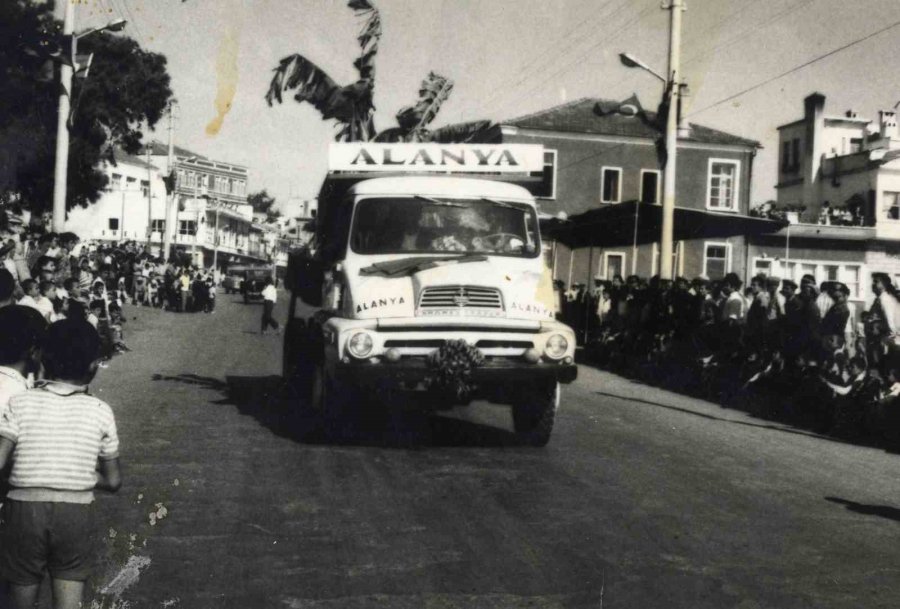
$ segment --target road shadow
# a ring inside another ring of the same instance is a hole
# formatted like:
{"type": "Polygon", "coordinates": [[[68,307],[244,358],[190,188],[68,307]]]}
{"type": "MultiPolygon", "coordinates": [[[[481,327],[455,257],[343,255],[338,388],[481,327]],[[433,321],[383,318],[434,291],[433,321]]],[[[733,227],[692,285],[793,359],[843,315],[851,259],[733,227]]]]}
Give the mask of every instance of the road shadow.
{"type": "Polygon", "coordinates": [[[290,395],[277,375],[255,377],[249,376],[227,376],[225,380],[185,373],[177,375],[153,375],[153,381],[198,385],[221,393],[223,398],[210,402],[217,405],[234,405],[243,414],[254,418],[276,435],[301,443],[320,445],[329,444],[348,446],[372,446],[389,448],[462,447],[516,447],[524,445],[515,434],[507,430],[405,406],[392,408],[371,397],[355,405],[354,412],[340,418],[329,427],[329,434],[320,414],[312,409],[305,399],[290,395]]]}
{"type": "Polygon", "coordinates": [[[859,514],[876,516],[900,522],[900,508],[897,508],[889,506],[864,504],[841,498],[828,496],[823,499],[830,502],[842,505],[848,510],[859,514]]]}

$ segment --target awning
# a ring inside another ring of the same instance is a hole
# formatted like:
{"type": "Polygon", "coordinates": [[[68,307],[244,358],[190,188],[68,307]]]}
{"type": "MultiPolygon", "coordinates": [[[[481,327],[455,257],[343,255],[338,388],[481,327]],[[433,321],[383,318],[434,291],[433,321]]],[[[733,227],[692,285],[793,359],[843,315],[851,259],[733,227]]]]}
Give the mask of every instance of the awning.
{"type": "MultiPolygon", "coordinates": [[[[571,247],[608,247],[659,242],[662,222],[662,205],[627,201],[598,208],[571,217],[566,220],[551,219],[541,222],[541,231],[544,238],[559,241],[571,247]]],[[[773,233],[787,226],[787,222],[754,217],[733,213],[716,212],[676,207],[674,217],[674,240],[724,238],[741,235],[747,236],[773,233]]]]}

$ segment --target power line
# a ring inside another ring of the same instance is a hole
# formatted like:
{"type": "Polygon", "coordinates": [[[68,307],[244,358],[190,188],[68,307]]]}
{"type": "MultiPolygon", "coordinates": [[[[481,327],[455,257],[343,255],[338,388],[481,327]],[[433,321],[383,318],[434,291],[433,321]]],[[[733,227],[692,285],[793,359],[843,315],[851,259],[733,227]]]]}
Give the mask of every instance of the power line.
{"type": "MultiPolygon", "coordinates": [[[[547,55],[546,53],[553,44],[549,44],[544,47],[544,51],[537,57],[516,71],[514,75],[496,86],[495,92],[482,102],[477,102],[481,105],[486,105],[498,98],[507,95],[510,87],[515,87],[527,77],[523,77],[513,84],[513,80],[525,73],[536,64],[540,66],[537,71],[543,70],[551,66],[555,60],[568,53],[576,46],[595,32],[590,31],[573,41],[566,39],[567,46],[555,54],[547,55]]],[[[598,21],[610,18],[623,9],[628,2],[626,1],[616,10],[606,15],[601,14],[592,19],[584,21],[570,32],[569,36],[574,36],[578,31],[587,26],[592,26],[598,21]]],[[[616,0],[608,0],[596,10],[601,11],[616,0]]]]}
{"type": "MultiPolygon", "coordinates": [[[[737,36],[711,47],[710,46],[702,47],[688,57],[682,62],[682,66],[690,63],[705,54],[709,54],[726,46],[732,45],[744,39],[755,31],[763,27],[772,23],[776,20],[796,11],[810,4],[814,0],[803,0],[805,1],[788,8],[753,26],[737,36]]],[[[732,17],[744,11],[739,9],[732,17]]]]}
{"type": "MultiPolygon", "coordinates": [[[[561,55],[554,57],[548,65],[534,73],[526,74],[515,83],[510,90],[505,91],[503,97],[510,99],[501,104],[499,108],[505,108],[515,101],[515,98],[521,96],[514,89],[529,79],[537,81],[537,85],[532,86],[525,91],[529,94],[541,85],[563,73],[578,63],[595,48],[608,41],[614,39],[644,15],[655,7],[655,3],[635,18],[623,25],[618,26],[618,35],[614,34],[611,38],[605,38],[587,48],[584,53],[577,57],[573,61],[566,64],[562,70],[558,70],[548,77],[545,77],[545,73],[556,66],[554,60],[558,64],[562,57],[579,49],[568,48],[561,55]]],[[[606,17],[611,17],[625,9],[625,4],[606,17]]],[[[610,29],[615,27],[610,20],[610,29]]]]}
{"type": "Polygon", "coordinates": [[[849,48],[868,40],[900,25],[900,20],[863,37],[846,44],[777,75],[732,95],[731,95],[701,109],[690,113],[686,116],[692,116],[708,110],[768,84],[783,77],[800,70],[849,48]]]}
{"type": "MultiPolygon", "coordinates": [[[[619,38],[632,26],[657,6],[654,3],[631,20],[619,28],[614,36],[601,40],[587,49],[584,53],[568,64],[547,78],[526,91],[525,94],[529,94],[542,85],[547,83],[570,70],[577,65],[595,49],[603,44],[619,38]]],[[[512,101],[500,107],[503,108],[508,107],[512,101]]]]}

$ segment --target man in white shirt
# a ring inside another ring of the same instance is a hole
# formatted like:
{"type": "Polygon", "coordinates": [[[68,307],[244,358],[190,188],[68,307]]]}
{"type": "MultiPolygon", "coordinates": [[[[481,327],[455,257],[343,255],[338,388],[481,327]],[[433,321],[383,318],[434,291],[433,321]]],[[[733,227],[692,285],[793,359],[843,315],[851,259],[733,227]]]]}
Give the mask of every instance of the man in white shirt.
{"type": "Polygon", "coordinates": [[[266,285],[262,291],[263,303],[263,311],[261,323],[261,334],[267,334],[270,326],[276,333],[280,333],[280,328],[278,323],[272,316],[277,297],[277,294],[272,277],[268,276],[265,281],[266,285]]]}

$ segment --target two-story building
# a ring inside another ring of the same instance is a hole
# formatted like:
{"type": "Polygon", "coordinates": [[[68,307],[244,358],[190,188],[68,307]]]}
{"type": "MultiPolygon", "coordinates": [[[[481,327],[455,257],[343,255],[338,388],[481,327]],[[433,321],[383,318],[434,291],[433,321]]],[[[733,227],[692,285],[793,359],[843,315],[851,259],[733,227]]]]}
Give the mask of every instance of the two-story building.
{"type": "MultiPolygon", "coordinates": [[[[660,158],[664,128],[654,113],[643,110],[635,100],[628,104],[588,98],[575,101],[498,124],[484,139],[491,142],[541,144],[545,151],[544,183],[539,194],[540,211],[544,216],[573,217],[593,209],[637,201],[657,205],[661,205],[663,176],[660,158]]],[[[759,147],[757,142],[696,124],[685,125],[679,130],[676,186],[676,206],[685,208],[739,215],[747,215],[754,158],[759,147]]],[[[547,254],[556,278],[568,284],[635,274],[650,278],[660,270],[658,243],[633,243],[619,247],[586,247],[573,250],[559,243],[551,245],[547,254]]],[[[673,260],[676,274],[681,276],[719,278],[732,271],[744,276],[746,269],[746,249],[743,235],[725,238],[677,240],[673,260]]]]}
{"type": "Polygon", "coordinates": [[[861,303],[872,301],[869,278],[872,271],[886,272],[900,282],[900,135],[894,110],[881,111],[877,122],[858,117],[854,111],[848,111],[842,116],[825,115],[825,95],[814,93],[805,98],[803,118],[779,127],[779,167],[775,212],[786,216],[792,224],[776,234],[752,238],[749,250],[751,271],[796,279],[810,273],[819,281],[838,280],[847,284],[851,291],[851,300],[861,303]]]}

